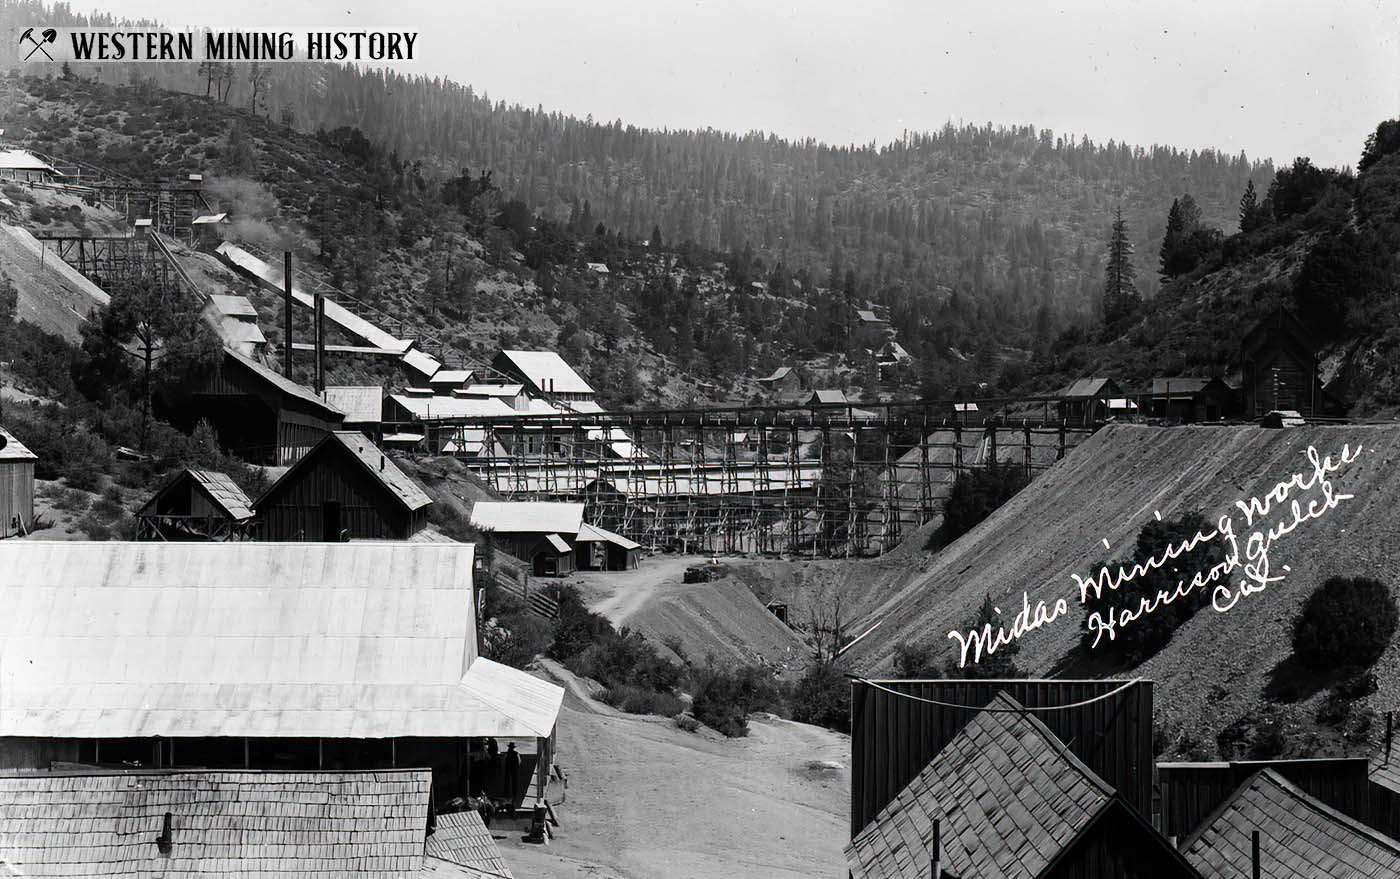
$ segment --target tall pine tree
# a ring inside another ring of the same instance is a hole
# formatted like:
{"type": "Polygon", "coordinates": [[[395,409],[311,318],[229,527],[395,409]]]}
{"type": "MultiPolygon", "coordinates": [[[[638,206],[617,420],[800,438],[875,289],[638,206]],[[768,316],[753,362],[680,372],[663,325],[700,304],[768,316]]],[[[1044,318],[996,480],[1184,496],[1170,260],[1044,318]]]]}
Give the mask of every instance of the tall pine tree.
{"type": "Polygon", "coordinates": [[[1105,275],[1103,306],[1105,324],[1112,324],[1134,312],[1142,302],[1135,285],[1135,269],[1132,263],[1133,248],[1128,236],[1126,224],[1120,207],[1116,208],[1110,240],[1105,275]]]}

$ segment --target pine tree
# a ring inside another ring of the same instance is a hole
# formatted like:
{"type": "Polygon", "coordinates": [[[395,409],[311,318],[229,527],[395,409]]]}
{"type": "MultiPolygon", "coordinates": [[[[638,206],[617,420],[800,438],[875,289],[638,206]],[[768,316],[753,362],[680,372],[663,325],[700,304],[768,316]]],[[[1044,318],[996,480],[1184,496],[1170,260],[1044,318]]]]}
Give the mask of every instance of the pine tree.
{"type": "Polygon", "coordinates": [[[1174,199],[1169,211],[1165,232],[1159,254],[1159,272],[1164,280],[1171,278],[1175,275],[1172,264],[1174,255],[1184,236],[1184,227],[1181,208],[1179,199],[1174,199]]]}
{"type": "Polygon", "coordinates": [[[1242,233],[1247,233],[1265,226],[1272,214],[1272,202],[1267,199],[1261,203],[1252,180],[1247,181],[1246,189],[1240,201],[1239,218],[1239,228],[1242,233]]]}
{"type": "Polygon", "coordinates": [[[1126,224],[1120,207],[1116,209],[1109,245],[1108,259],[1106,265],[1103,304],[1105,323],[1112,324],[1135,311],[1142,301],[1135,287],[1135,269],[1132,263],[1133,248],[1128,236],[1126,224]]]}

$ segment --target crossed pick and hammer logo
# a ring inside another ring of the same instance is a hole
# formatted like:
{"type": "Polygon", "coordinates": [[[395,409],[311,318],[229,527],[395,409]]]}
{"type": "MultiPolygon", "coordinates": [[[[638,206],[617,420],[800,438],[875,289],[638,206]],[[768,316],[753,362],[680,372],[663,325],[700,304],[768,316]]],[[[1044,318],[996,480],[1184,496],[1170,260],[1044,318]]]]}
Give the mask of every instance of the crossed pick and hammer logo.
{"type": "Polygon", "coordinates": [[[37,39],[34,34],[35,28],[26,28],[19,40],[21,47],[27,42],[33,45],[23,59],[29,61],[36,52],[42,53],[50,62],[55,59],[48,53],[47,45],[52,44],[56,41],[57,35],[56,29],[50,28],[42,30],[37,39]]]}

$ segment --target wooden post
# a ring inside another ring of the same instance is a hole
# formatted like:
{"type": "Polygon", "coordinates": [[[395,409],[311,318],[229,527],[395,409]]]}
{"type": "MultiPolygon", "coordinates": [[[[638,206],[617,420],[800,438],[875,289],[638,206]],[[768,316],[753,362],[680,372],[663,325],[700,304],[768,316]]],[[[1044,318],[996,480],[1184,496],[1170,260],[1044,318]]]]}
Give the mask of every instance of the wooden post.
{"type": "Polygon", "coordinates": [[[932,879],[941,879],[942,875],[941,868],[941,823],[939,819],[933,819],[931,867],[931,875],[932,879]]]}
{"type": "Polygon", "coordinates": [[[1390,760],[1393,737],[1393,732],[1394,710],[1387,711],[1386,720],[1385,764],[1388,764],[1390,760]]]}
{"type": "Polygon", "coordinates": [[[293,360],[293,339],[292,326],[293,322],[292,265],[292,254],[287,250],[284,254],[284,279],[283,283],[284,301],[284,354],[283,373],[287,378],[291,379],[293,360]]]}
{"type": "Polygon", "coordinates": [[[1253,879],[1261,879],[1260,831],[1254,830],[1252,833],[1251,843],[1252,855],[1252,873],[1253,879]]]}

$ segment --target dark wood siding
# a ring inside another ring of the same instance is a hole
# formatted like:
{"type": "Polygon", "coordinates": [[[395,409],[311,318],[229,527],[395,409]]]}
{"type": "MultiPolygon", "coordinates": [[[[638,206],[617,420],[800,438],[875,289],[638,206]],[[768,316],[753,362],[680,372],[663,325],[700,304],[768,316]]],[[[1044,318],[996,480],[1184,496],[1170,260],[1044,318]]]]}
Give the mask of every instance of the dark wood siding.
{"type": "Polygon", "coordinates": [[[328,442],[321,446],[258,502],[256,536],[261,540],[284,541],[337,541],[339,536],[324,534],[326,502],[338,503],[341,527],[349,539],[406,539],[426,524],[426,508],[409,514],[385,486],[363,472],[363,466],[336,442],[328,442]]]}
{"type": "MultiPolygon", "coordinates": [[[[938,751],[970,721],[976,709],[988,704],[1002,690],[1026,707],[1063,705],[1101,696],[1122,685],[1123,681],[980,681],[934,680],[930,681],[885,681],[880,684],[900,693],[970,707],[965,709],[936,706],[891,694],[858,681],[852,684],[852,762],[851,835],[857,834],[922,770],[938,751]]],[[[1066,710],[1037,712],[1035,716],[1071,748],[1074,754],[1121,794],[1128,804],[1150,819],[1152,808],[1153,757],[1152,744],[1152,684],[1144,680],[1111,697],[1086,706],[1066,710]]]]}
{"type": "Polygon", "coordinates": [[[1118,804],[1112,806],[1090,826],[1065,854],[1061,861],[1044,874],[1045,879],[1198,879],[1200,873],[1172,852],[1166,842],[1130,814],[1126,805],[1118,804]]]}
{"type": "Polygon", "coordinates": [[[0,462],[0,539],[18,534],[26,534],[32,530],[34,519],[35,465],[33,461],[8,460],[0,462]]]}
{"type": "Polygon", "coordinates": [[[1241,785],[1255,773],[1265,768],[1271,768],[1310,795],[1358,821],[1367,822],[1371,817],[1368,762],[1364,757],[1289,761],[1248,761],[1232,763],[1163,765],[1158,767],[1158,781],[1161,794],[1161,829],[1165,836],[1185,837],[1193,831],[1241,785]]]}

